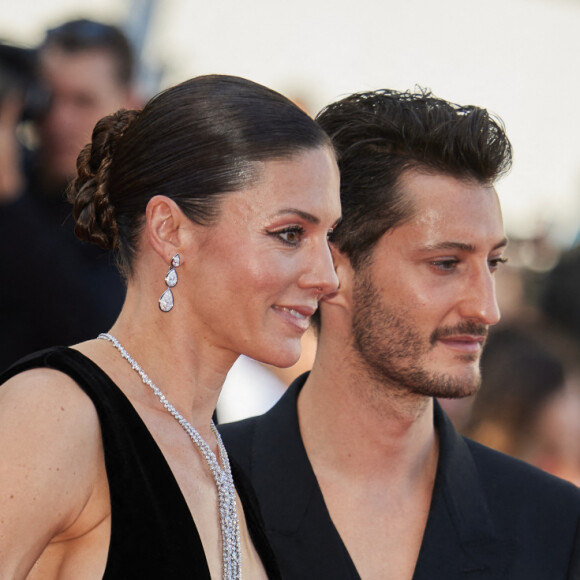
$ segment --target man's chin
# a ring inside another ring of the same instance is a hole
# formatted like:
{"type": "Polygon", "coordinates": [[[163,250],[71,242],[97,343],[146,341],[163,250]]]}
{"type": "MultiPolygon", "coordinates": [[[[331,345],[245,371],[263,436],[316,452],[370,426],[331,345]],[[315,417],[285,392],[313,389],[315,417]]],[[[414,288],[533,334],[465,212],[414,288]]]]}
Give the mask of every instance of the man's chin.
{"type": "Polygon", "coordinates": [[[468,397],[477,393],[481,384],[481,377],[478,371],[477,374],[471,374],[470,376],[445,374],[446,375],[432,375],[425,380],[416,382],[411,388],[414,393],[432,397],[451,399],[458,399],[468,397]]]}

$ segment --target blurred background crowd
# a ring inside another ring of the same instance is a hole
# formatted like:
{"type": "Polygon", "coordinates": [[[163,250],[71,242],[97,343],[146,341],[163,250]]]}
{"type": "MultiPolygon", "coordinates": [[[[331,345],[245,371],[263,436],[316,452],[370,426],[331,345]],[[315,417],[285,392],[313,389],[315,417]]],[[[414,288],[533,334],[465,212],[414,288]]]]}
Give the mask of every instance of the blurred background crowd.
{"type": "MultiPolygon", "coordinates": [[[[21,1],[17,7],[2,0],[0,31],[0,370],[27,352],[54,344],[69,344],[91,338],[110,327],[124,297],[123,283],[108,255],[75,239],[64,191],[75,170],[76,158],[98,119],[119,108],[137,108],[162,88],[198,74],[223,73],[242,75],[287,94],[311,113],[346,93],[384,87],[402,90],[420,85],[449,100],[483,106],[502,117],[514,147],[514,170],[498,186],[510,242],[507,267],[496,277],[503,320],[491,331],[482,361],[483,386],[474,398],[442,402],[459,430],[475,439],[580,484],[580,153],[576,141],[580,125],[576,109],[576,55],[580,53],[580,4],[569,0],[491,0],[485,4],[469,0],[360,2],[356,4],[324,1],[283,3],[218,1],[204,4],[182,0],[100,1],[96,7],[79,1],[21,1]]],[[[218,406],[219,420],[231,420],[266,410],[298,373],[309,368],[315,347],[314,335],[306,333],[303,358],[291,369],[273,369],[244,358],[232,369],[218,406]]]]}

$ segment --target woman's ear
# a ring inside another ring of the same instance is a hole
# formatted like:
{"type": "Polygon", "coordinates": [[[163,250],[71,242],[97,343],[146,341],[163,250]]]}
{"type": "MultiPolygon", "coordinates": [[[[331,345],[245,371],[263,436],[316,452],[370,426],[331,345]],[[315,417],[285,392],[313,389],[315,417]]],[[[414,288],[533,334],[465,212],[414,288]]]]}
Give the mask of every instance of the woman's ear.
{"type": "Polygon", "coordinates": [[[169,263],[174,255],[180,252],[184,240],[182,239],[185,234],[184,224],[187,219],[180,208],[174,201],[167,197],[162,195],[158,195],[151,198],[148,203],[146,209],[146,233],[147,239],[151,247],[163,258],[164,262],[169,263]]]}

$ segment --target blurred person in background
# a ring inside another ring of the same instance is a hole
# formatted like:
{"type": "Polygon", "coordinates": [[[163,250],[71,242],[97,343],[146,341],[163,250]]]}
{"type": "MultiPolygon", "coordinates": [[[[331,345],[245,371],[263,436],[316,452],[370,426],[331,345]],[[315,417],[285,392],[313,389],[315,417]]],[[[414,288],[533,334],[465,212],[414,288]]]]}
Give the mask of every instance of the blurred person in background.
{"type": "Polygon", "coordinates": [[[565,391],[542,423],[546,431],[553,434],[551,440],[553,449],[561,449],[560,461],[557,454],[553,454],[553,459],[550,463],[546,462],[546,468],[569,474],[569,478],[580,485],[580,308],[580,246],[575,245],[562,252],[558,261],[553,268],[543,274],[538,281],[536,290],[538,307],[553,329],[554,334],[563,337],[564,348],[559,346],[559,353],[563,358],[567,367],[567,378],[565,391]],[[569,442],[567,446],[563,443],[558,446],[558,442],[569,442]],[[561,433],[558,438],[555,433],[561,433]],[[571,456],[572,463],[568,460],[571,456]]]}
{"type": "Polygon", "coordinates": [[[42,101],[45,93],[38,87],[39,83],[36,67],[36,54],[34,50],[10,44],[2,41],[0,45],[0,203],[13,200],[22,194],[24,186],[24,180],[22,164],[22,149],[18,136],[18,132],[21,122],[36,114],[35,106],[38,102],[37,96],[42,95],[42,101]]]}
{"type": "Polygon", "coordinates": [[[1,110],[0,155],[4,164],[0,211],[0,370],[24,354],[52,344],[71,344],[92,336],[100,329],[112,324],[124,298],[124,284],[109,255],[98,248],[81,242],[74,237],[71,210],[64,197],[65,188],[76,172],[76,159],[83,146],[90,141],[92,129],[100,118],[121,108],[132,108],[139,105],[134,92],[134,55],[128,39],[117,26],[80,18],[48,30],[44,40],[34,53],[35,85],[43,101],[29,119],[33,136],[31,149],[20,149],[15,139],[15,128],[25,104],[7,100],[1,110]]]}
{"type": "Polygon", "coordinates": [[[547,316],[563,331],[573,337],[580,345],[580,244],[563,252],[556,265],[543,276],[539,284],[538,299],[540,309],[547,316]]]}
{"type": "Polygon", "coordinates": [[[542,467],[547,463],[545,440],[541,426],[547,414],[565,391],[565,370],[563,362],[549,350],[540,338],[536,338],[531,328],[521,329],[512,324],[495,329],[491,332],[482,356],[482,386],[475,397],[468,422],[463,431],[465,435],[493,448],[542,467]]]}
{"type": "Polygon", "coordinates": [[[30,177],[32,182],[44,196],[60,195],[76,171],[76,160],[81,149],[90,139],[92,131],[97,121],[104,116],[121,108],[133,108],[139,105],[135,97],[133,72],[135,66],[132,48],[124,33],[116,26],[85,19],[67,22],[48,31],[39,51],[39,75],[51,95],[47,110],[36,122],[38,142],[30,177]]]}

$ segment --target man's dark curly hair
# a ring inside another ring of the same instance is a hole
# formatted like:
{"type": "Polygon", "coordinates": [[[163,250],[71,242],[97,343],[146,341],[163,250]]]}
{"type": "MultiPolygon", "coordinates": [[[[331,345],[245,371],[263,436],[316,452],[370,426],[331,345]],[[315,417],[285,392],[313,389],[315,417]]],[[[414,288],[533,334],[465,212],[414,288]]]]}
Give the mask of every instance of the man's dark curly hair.
{"type": "Polygon", "coordinates": [[[427,89],[403,92],[384,89],[375,91],[356,93],[327,106],[316,116],[316,121],[330,136],[337,153],[341,177],[342,220],[332,236],[332,241],[349,259],[355,269],[365,263],[378,240],[385,232],[411,218],[414,208],[400,187],[401,176],[410,169],[437,174],[442,174],[490,185],[511,168],[511,147],[501,120],[492,116],[484,109],[473,106],[460,106],[436,97],[427,89]]]}

